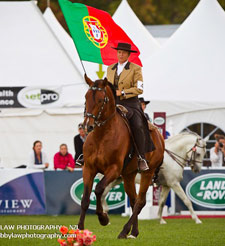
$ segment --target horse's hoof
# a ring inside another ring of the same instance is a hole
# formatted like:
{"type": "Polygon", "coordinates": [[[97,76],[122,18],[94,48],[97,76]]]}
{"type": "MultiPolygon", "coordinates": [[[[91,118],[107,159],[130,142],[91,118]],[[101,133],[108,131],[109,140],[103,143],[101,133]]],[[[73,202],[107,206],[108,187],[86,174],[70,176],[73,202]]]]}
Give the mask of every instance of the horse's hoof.
{"type": "Polygon", "coordinates": [[[130,235],[126,238],[131,239],[136,239],[136,237],[132,235],[130,235]]]}
{"type": "Polygon", "coordinates": [[[165,220],[161,219],[160,222],[160,224],[167,224],[167,222],[165,220]]]}
{"type": "Polygon", "coordinates": [[[84,226],[78,224],[78,229],[80,230],[84,230],[84,226]]]}
{"type": "Polygon", "coordinates": [[[120,239],[127,239],[127,235],[126,235],[122,233],[121,232],[117,238],[120,239]]]}
{"type": "Polygon", "coordinates": [[[202,224],[202,221],[198,219],[194,222],[197,224],[202,224]]]}
{"type": "Polygon", "coordinates": [[[109,218],[107,214],[105,213],[101,214],[98,215],[98,216],[100,224],[103,226],[105,226],[109,224],[109,218]]]}

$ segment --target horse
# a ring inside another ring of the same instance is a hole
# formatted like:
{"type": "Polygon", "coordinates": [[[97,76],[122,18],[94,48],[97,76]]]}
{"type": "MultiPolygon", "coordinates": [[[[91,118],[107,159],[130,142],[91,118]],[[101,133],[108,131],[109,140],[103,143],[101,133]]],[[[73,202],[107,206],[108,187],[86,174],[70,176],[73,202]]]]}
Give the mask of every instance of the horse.
{"type": "MultiPolygon", "coordinates": [[[[157,181],[157,185],[162,185],[162,190],[160,196],[159,205],[158,216],[160,220],[160,224],[166,224],[166,221],[162,218],[162,214],[163,208],[165,204],[166,199],[171,188],[172,188],[188,208],[191,214],[192,218],[197,224],[202,223],[197,216],[193,209],[191,202],[187,197],[180,184],[180,182],[183,178],[183,171],[186,164],[187,163],[195,173],[200,172],[202,166],[203,158],[205,154],[206,150],[206,143],[200,136],[195,133],[189,131],[187,132],[183,132],[166,140],[165,143],[165,150],[163,163],[159,171],[157,181]]],[[[115,186],[121,183],[123,179],[119,178],[111,183],[105,190],[102,197],[102,202],[104,211],[108,211],[108,206],[105,198],[110,189],[115,186]]],[[[140,176],[138,173],[135,179],[136,183],[140,184],[140,176]]]]}
{"type": "Polygon", "coordinates": [[[139,235],[137,217],[144,206],[146,202],[146,193],[152,181],[155,171],[161,164],[163,160],[164,147],[164,140],[161,134],[157,131],[151,133],[151,137],[156,148],[153,152],[145,153],[146,160],[148,160],[149,170],[141,173],[140,190],[137,196],[135,186],[135,177],[138,171],[137,155],[133,155],[132,159],[128,164],[124,166],[124,159],[129,153],[132,142],[129,129],[125,121],[116,109],[116,97],[115,90],[111,83],[106,79],[93,81],[85,75],[85,81],[90,86],[85,96],[86,102],[85,101],[84,125],[87,129],[89,133],[83,147],[84,162],[83,175],[84,190],[81,205],[80,219],[77,227],[83,231],[86,212],[89,206],[94,177],[99,173],[105,175],[96,186],[95,190],[96,200],[96,211],[100,224],[104,226],[110,222],[107,213],[104,213],[101,201],[101,197],[105,188],[113,181],[122,175],[124,182],[124,188],[130,200],[131,206],[133,210],[133,214],[123,228],[117,239],[135,238],[139,235]],[[127,235],[131,232],[130,236],[127,235]]]}

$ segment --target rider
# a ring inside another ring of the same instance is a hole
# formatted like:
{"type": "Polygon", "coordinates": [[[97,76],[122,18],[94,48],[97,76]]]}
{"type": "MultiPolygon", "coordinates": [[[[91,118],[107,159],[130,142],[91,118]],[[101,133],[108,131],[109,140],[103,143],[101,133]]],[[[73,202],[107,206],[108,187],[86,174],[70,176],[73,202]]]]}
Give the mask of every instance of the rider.
{"type": "Polygon", "coordinates": [[[138,52],[131,49],[131,45],[128,43],[118,43],[117,47],[111,47],[117,50],[118,63],[110,65],[107,70],[107,79],[115,86],[117,98],[116,103],[124,106],[128,110],[127,117],[130,123],[131,128],[137,148],[138,160],[138,166],[140,171],[145,171],[149,169],[147,162],[145,159],[145,153],[153,150],[154,148],[153,143],[150,142],[151,147],[146,149],[147,144],[146,142],[152,141],[150,139],[149,133],[145,134],[145,128],[144,115],[139,103],[138,95],[143,94],[143,82],[142,71],[141,67],[135,64],[128,61],[131,52],[138,52]]]}

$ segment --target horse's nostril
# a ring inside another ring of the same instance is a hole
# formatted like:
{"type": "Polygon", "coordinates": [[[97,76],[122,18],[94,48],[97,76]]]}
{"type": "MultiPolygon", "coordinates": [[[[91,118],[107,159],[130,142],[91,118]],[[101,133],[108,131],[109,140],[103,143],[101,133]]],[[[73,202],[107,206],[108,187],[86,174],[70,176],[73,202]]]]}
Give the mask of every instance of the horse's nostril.
{"type": "Polygon", "coordinates": [[[94,127],[91,125],[87,127],[87,131],[89,132],[93,131],[94,127]]]}

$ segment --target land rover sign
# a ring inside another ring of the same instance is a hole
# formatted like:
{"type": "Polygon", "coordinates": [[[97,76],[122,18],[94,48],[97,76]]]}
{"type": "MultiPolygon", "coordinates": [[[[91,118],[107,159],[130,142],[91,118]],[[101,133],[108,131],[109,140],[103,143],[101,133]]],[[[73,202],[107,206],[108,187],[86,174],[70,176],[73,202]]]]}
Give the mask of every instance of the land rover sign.
{"type": "Polygon", "coordinates": [[[209,208],[214,208],[218,209],[225,208],[225,174],[217,173],[212,173],[210,174],[202,175],[194,179],[189,182],[186,188],[186,193],[189,198],[195,203],[201,206],[209,208]]]}
{"type": "MultiPolygon", "coordinates": [[[[111,189],[109,193],[107,194],[106,199],[109,209],[115,209],[124,206],[125,202],[125,194],[123,185],[122,183],[119,185],[117,185],[111,189]]],[[[70,193],[70,194],[72,198],[77,204],[81,205],[81,203],[84,187],[83,183],[83,179],[82,178],[78,180],[71,186],[70,193]]],[[[96,186],[99,181],[100,180],[96,177],[94,180],[92,191],[90,197],[90,202],[89,209],[95,210],[96,208],[96,197],[94,191],[96,186]]]]}

